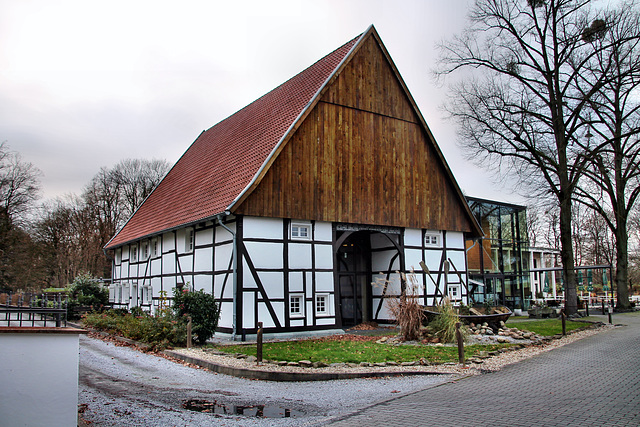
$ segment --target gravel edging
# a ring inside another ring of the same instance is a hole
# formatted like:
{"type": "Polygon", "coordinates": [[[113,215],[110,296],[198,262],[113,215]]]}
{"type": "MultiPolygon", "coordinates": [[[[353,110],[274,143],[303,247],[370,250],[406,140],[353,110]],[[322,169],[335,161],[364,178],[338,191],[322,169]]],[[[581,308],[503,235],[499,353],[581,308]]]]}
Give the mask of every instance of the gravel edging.
{"type": "Polygon", "coordinates": [[[499,370],[503,367],[554,349],[586,337],[615,328],[613,325],[595,324],[588,329],[573,331],[566,336],[558,335],[521,347],[492,353],[486,356],[467,359],[467,364],[451,363],[435,365],[395,366],[335,366],[315,368],[296,366],[280,366],[276,364],[251,362],[233,357],[214,354],[200,349],[176,349],[163,351],[167,356],[223,374],[253,379],[276,381],[322,381],[327,380],[392,376],[455,374],[462,375],[475,375],[499,370]]]}

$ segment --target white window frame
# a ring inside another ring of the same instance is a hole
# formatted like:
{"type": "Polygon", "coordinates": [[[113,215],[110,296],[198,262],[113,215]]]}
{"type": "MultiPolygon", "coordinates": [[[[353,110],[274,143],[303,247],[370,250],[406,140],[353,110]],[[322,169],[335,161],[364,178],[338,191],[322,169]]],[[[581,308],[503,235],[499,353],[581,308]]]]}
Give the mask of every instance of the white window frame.
{"type": "Polygon", "coordinates": [[[314,300],[314,307],[316,315],[330,315],[329,298],[329,294],[316,294],[314,300]],[[320,309],[320,301],[324,301],[322,303],[324,309],[320,309]]]}
{"type": "Polygon", "coordinates": [[[117,299],[118,295],[119,284],[112,284],[110,285],[109,286],[109,302],[112,303],[119,303],[119,300],[117,299]]]}
{"type": "Polygon", "coordinates": [[[437,231],[426,231],[425,234],[424,243],[425,247],[440,248],[442,247],[442,233],[437,231]]]}
{"type": "Polygon", "coordinates": [[[461,289],[460,285],[456,284],[449,284],[448,287],[448,294],[451,298],[453,300],[458,300],[462,298],[461,293],[461,289]]]}
{"type": "Polygon", "coordinates": [[[290,236],[292,240],[311,240],[311,223],[297,222],[292,222],[290,226],[290,236]],[[303,233],[302,230],[307,230],[303,233]]]}
{"type": "Polygon", "coordinates": [[[138,247],[136,243],[135,245],[131,245],[129,251],[130,257],[130,262],[137,262],[138,260],[138,247]]]}
{"type": "Polygon", "coordinates": [[[304,294],[300,293],[289,294],[289,314],[291,318],[299,318],[304,317],[304,311],[305,301],[304,294]]]}
{"type": "Polygon", "coordinates": [[[142,288],[142,293],[141,304],[145,305],[149,305],[151,303],[152,299],[152,286],[150,285],[143,285],[142,288]]]}
{"type": "Polygon", "coordinates": [[[195,230],[192,228],[188,228],[186,229],[185,238],[185,253],[193,252],[195,247],[195,230]]]}
{"type": "Polygon", "coordinates": [[[146,260],[149,259],[150,253],[150,245],[149,241],[146,241],[141,244],[141,258],[142,260],[146,260]]]}
{"type": "Polygon", "coordinates": [[[158,247],[159,241],[158,243],[158,238],[155,238],[151,240],[151,254],[153,257],[157,257],[158,255],[158,247]]]}

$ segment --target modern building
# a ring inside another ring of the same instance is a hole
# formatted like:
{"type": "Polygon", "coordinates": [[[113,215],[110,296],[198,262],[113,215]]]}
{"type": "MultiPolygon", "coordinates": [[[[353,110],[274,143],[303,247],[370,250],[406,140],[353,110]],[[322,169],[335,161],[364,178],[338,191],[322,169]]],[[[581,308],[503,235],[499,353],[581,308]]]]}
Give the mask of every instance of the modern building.
{"type": "Polygon", "coordinates": [[[467,250],[470,297],[473,303],[483,304],[485,303],[503,305],[512,309],[526,309],[532,297],[532,292],[529,269],[528,248],[528,238],[526,224],[526,207],[518,205],[467,197],[470,208],[484,232],[484,236],[466,241],[467,250]]]}

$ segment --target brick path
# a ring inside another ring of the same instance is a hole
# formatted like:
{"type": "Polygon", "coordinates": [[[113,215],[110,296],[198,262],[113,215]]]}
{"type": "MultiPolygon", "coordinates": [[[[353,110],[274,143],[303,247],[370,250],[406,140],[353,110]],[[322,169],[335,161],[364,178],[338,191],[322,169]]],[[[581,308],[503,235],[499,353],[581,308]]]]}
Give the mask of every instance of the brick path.
{"type": "MultiPolygon", "coordinates": [[[[614,314],[613,322],[627,326],[582,339],[552,351],[546,352],[493,373],[470,377],[374,405],[326,424],[333,426],[457,426],[640,426],[640,313],[614,314]]],[[[607,317],[601,316],[605,323],[607,317]]]]}

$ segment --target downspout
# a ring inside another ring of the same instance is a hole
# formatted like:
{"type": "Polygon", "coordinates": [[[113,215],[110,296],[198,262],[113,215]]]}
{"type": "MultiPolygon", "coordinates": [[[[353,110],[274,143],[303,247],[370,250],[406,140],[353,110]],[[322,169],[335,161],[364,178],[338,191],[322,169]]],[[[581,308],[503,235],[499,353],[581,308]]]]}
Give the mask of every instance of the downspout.
{"type": "MultiPolygon", "coordinates": [[[[232,322],[232,341],[236,341],[237,329],[237,252],[236,233],[224,224],[222,219],[224,214],[217,214],[216,217],[220,225],[227,231],[232,234],[233,240],[233,246],[232,250],[233,262],[232,273],[233,277],[232,282],[233,293],[232,304],[233,309],[232,322]]],[[[231,213],[225,211],[224,215],[227,216],[231,213]]]]}

